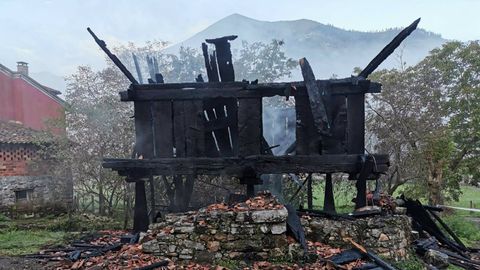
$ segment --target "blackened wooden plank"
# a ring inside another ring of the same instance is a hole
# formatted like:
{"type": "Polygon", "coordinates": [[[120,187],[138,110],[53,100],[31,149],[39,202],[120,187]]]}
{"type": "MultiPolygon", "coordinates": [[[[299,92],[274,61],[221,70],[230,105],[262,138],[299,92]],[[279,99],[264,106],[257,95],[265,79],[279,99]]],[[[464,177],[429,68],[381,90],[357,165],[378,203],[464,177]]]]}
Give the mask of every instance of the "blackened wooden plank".
{"type": "Polygon", "coordinates": [[[206,42],[209,43],[214,44],[216,49],[216,60],[217,60],[220,77],[222,82],[233,82],[235,79],[232,58],[232,54],[230,49],[230,45],[229,41],[233,40],[237,38],[237,36],[225,36],[225,37],[214,39],[207,39],[206,42]]]}
{"type": "Polygon", "coordinates": [[[230,123],[226,116],[225,107],[226,101],[228,99],[220,98],[214,99],[208,99],[204,100],[204,108],[208,115],[209,121],[209,125],[215,125],[218,127],[219,123],[223,123],[225,124],[223,128],[217,128],[214,132],[218,147],[220,152],[220,156],[232,156],[233,153],[230,141],[230,136],[228,130],[228,124],[230,123]]]}
{"type": "Polygon", "coordinates": [[[238,103],[237,99],[226,99],[225,105],[226,105],[227,118],[230,135],[232,151],[233,155],[237,155],[238,153],[238,103]]]}
{"type": "Polygon", "coordinates": [[[261,139],[262,141],[262,132],[263,128],[262,123],[262,100],[259,98],[255,99],[240,99],[238,109],[238,129],[239,151],[239,155],[244,156],[260,154],[262,146],[261,139]]]}
{"type": "MultiPolygon", "coordinates": [[[[263,97],[295,95],[307,95],[304,82],[276,83],[249,85],[243,82],[232,82],[212,83],[188,83],[166,84],[154,84],[132,85],[128,91],[120,92],[121,101],[132,101],[136,100],[140,101],[163,100],[173,100],[177,99],[181,100],[213,98],[222,97],[228,98],[231,97],[248,98],[263,97]],[[293,87],[295,90],[290,91],[285,90],[293,87]],[[201,91],[196,91],[196,89],[204,89],[201,91]]],[[[317,80],[317,84],[322,85],[327,84],[327,91],[332,95],[349,95],[361,93],[376,93],[380,92],[381,84],[371,82],[368,80],[359,80],[358,82],[342,80],[317,80]]]]}
{"type": "Polygon", "coordinates": [[[135,146],[135,151],[137,156],[141,156],[144,158],[153,158],[154,154],[153,139],[153,131],[151,110],[152,102],[134,102],[135,128],[135,135],[136,139],[135,146]]]}
{"type": "Polygon", "coordinates": [[[364,152],[365,123],[365,113],[364,94],[348,95],[347,98],[347,153],[352,154],[363,154],[364,152]]]}
{"type": "Polygon", "coordinates": [[[185,116],[184,105],[185,101],[173,101],[173,134],[176,157],[185,157],[186,153],[186,143],[185,132],[186,134],[185,125],[185,116]]]}
{"type": "Polygon", "coordinates": [[[211,63],[210,65],[210,60],[208,50],[208,46],[206,43],[202,43],[202,50],[205,64],[205,68],[207,73],[208,81],[210,82],[215,80],[212,80],[213,77],[211,63]]]}
{"type": "Polygon", "coordinates": [[[330,122],[328,118],[326,105],[324,102],[324,97],[326,94],[326,86],[324,85],[321,86],[317,85],[313,71],[308,62],[305,58],[301,58],[299,62],[307,91],[309,98],[309,102],[313,117],[314,123],[318,132],[323,135],[327,135],[330,134],[330,122]]]}
{"type": "Polygon", "coordinates": [[[136,181],[135,184],[135,196],[134,217],[134,221],[133,228],[134,232],[146,232],[148,229],[149,221],[147,209],[147,205],[145,189],[145,181],[136,181]]]}
{"type": "MultiPolygon", "coordinates": [[[[130,85],[130,90],[144,90],[167,89],[185,89],[192,88],[196,89],[219,88],[230,88],[241,87],[248,90],[274,90],[279,93],[288,94],[284,92],[291,87],[298,89],[305,89],[305,81],[300,81],[267,83],[249,84],[248,82],[240,81],[235,81],[217,82],[206,82],[200,83],[194,82],[172,83],[160,83],[146,84],[130,85]]],[[[349,78],[338,79],[316,80],[317,84],[328,84],[332,95],[340,95],[362,93],[366,90],[366,93],[378,93],[381,89],[381,84],[365,79],[354,77],[347,77],[349,78]]]]}
{"type": "Polygon", "coordinates": [[[172,102],[168,101],[159,101],[157,102],[152,102],[152,110],[154,133],[155,157],[162,158],[169,157],[173,157],[173,127],[172,102]]]}
{"type": "Polygon", "coordinates": [[[331,119],[331,136],[322,136],[322,154],[337,154],[346,153],[346,137],[347,119],[346,98],[343,96],[332,96],[329,100],[328,105],[328,109],[329,119],[331,119]]]}
{"type": "Polygon", "coordinates": [[[360,72],[359,76],[366,78],[398,47],[406,37],[407,37],[415,30],[417,26],[420,21],[420,17],[410,25],[404,29],[398,34],[394,38],[388,45],[384,47],[380,53],[365,67],[365,69],[360,72]]]}
{"type": "Polygon", "coordinates": [[[296,155],[308,155],[321,154],[321,144],[320,135],[315,131],[312,113],[309,105],[309,101],[307,96],[299,95],[295,97],[296,119],[296,155]]]}
{"type": "Polygon", "coordinates": [[[327,212],[336,212],[333,188],[332,174],[331,173],[327,173],[325,179],[325,186],[324,201],[324,205],[323,210],[327,212]]]}
{"type": "Polygon", "coordinates": [[[196,157],[205,156],[205,135],[203,105],[203,101],[184,101],[185,130],[185,135],[186,153],[185,153],[187,157],[196,157]]]}
{"type": "MultiPolygon", "coordinates": [[[[212,71],[212,77],[211,82],[218,82],[220,81],[218,69],[218,65],[216,59],[216,51],[214,50],[210,56],[210,63],[212,71]]],[[[210,80],[209,81],[210,83],[210,80]]]]}
{"type": "MultiPolygon", "coordinates": [[[[221,175],[225,174],[230,175],[241,175],[246,167],[251,167],[259,174],[294,173],[331,173],[340,172],[351,173],[358,172],[361,167],[360,158],[363,155],[345,155],[320,155],[276,156],[256,155],[244,157],[210,158],[167,158],[146,160],[134,159],[104,159],[103,167],[119,171],[124,170],[145,170],[147,171],[152,170],[157,174],[169,175],[176,174],[192,174],[196,172],[198,174],[221,175]]],[[[385,172],[388,168],[388,155],[373,155],[377,164],[374,168],[375,172],[380,173],[385,172]]]]}
{"type": "Polygon", "coordinates": [[[312,178],[314,177],[309,177],[307,183],[307,209],[309,209],[309,210],[313,209],[313,197],[312,182],[312,178]]]}

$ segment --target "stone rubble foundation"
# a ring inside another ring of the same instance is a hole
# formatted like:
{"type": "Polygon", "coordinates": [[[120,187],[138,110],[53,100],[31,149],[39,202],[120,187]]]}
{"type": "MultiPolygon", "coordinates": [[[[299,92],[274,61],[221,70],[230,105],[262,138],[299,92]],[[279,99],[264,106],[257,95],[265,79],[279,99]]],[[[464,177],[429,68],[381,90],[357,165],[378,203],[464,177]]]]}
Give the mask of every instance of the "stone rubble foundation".
{"type": "MultiPolygon", "coordinates": [[[[285,207],[280,208],[263,210],[259,209],[242,211],[228,209],[224,210],[213,210],[203,209],[193,212],[166,215],[165,220],[159,223],[152,224],[143,241],[143,251],[154,255],[182,261],[193,261],[201,263],[212,263],[219,260],[250,260],[255,261],[270,260],[297,260],[303,256],[303,248],[286,235],[287,226],[286,222],[288,213],[285,207]]],[[[319,242],[336,247],[351,248],[342,238],[349,237],[382,256],[396,260],[405,259],[408,255],[408,248],[411,242],[411,222],[409,217],[402,215],[380,216],[362,218],[351,220],[337,220],[315,217],[302,217],[302,223],[304,227],[307,240],[319,242]]]]}
{"type": "Polygon", "coordinates": [[[411,231],[411,218],[405,215],[389,215],[387,216],[375,216],[350,220],[337,220],[318,217],[302,218],[302,224],[304,227],[307,239],[311,241],[324,243],[336,247],[349,248],[352,247],[342,239],[348,237],[352,238],[355,242],[360,243],[366,248],[371,250],[381,256],[398,261],[407,258],[409,253],[409,247],[413,241],[411,231]]]}
{"type": "Polygon", "coordinates": [[[279,258],[296,258],[303,255],[303,250],[298,243],[288,243],[286,232],[286,222],[288,213],[285,207],[277,209],[242,211],[207,211],[203,209],[197,212],[190,212],[182,214],[171,214],[166,216],[165,221],[151,225],[148,234],[154,238],[142,244],[144,252],[151,253],[155,255],[167,257],[173,260],[192,260],[196,262],[212,263],[217,260],[229,259],[238,260],[263,260],[279,258]]]}

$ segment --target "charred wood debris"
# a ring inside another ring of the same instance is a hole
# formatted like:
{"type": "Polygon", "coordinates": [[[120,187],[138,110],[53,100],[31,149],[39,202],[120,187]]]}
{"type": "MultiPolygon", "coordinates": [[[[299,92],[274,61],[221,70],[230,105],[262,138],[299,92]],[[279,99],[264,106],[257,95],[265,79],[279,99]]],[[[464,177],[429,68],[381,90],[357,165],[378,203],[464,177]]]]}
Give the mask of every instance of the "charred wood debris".
{"type": "MultiPolygon", "coordinates": [[[[287,221],[287,233],[289,241],[298,242],[303,246],[305,253],[303,260],[293,264],[272,263],[266,261],[252,262],[252,269],[354,269],[361,270],[376,269],[399,269],[394,266],[368,249],[348,237],[343,239],[352,246],[349,250],[334,247],[318,242],[307,241],[298,216],[325,216],[336,219],[353,219],[368,216],[391,214],[390,209],[397,207],[406,207],[406,214],[412,218],[412,230],[419,237],[413,242],[412,249],[424,259],[429,269],[434,269],[451,264],[467,269],[480,269],[480,254],[478,249],[466,247],[438,215],[444,209],[421,204],[421,202],[402,197],[395,200],[381,193],[381,200],[370,200],[370,206],[377,206],[381,211],[372,211],[358,215],[354,213],[345,215],[328,212],[309,210],[297,211],[290,205],[285,205],[289,213],[287,221]]],[[[188,263],[178,263],[171,260],[158,257],[142,252],[142,244],[150,240],[148,234],[134,233],[123,231],[101,231],[88,234],[66,246],[51,247],[35,254],[25,256],[39,260],[50,269],[192,269],[227,269],[206,264],[188,263]]],[[[206,211],[235,211],[277,209],[284,207],[269,192],[263,192],[257,196],[246,200],[234,201],[209,205],[206,211]]]]}
{"type": "MultiPolygon", "coordinates": [[[[296,209],[286,204],[289,213],[287,224],[290,236],[301,244],[306,252],[304,269],[397,269],[352,239],[344,238],[353,248],[344,250],[306,241],[299,215],[320,216],[337,219],[352,219],[375,215],[392,214],[397,205],[404,206],[413,223],[413,229],[421,236],[414,243],[414,250],[422,256],[432,251],[445,255],[449,263],[468,269],[480,269],[480,265],[476,254],[478,250],[466,247],[436,213],[442,209],[423,205],[419,202],[403,198],[397,201],[377,190],[373,193],[367,193],[366,180],[377,180],[388,168],[388,156],[364,153],[364,94],[380,91],[381,84],[370,82],[367,78],[400,44],[418,26],[419,18],[398,34],[358,75],[350,78],[330,80],[316,80],[308,61],[304,58],[299,61],[304,81],[281,83],[235,82],[229,41],[235,40],[237,35],[205,40],[216,48],[210,55],[206,42],[202,44],[208,83],[199,74],[193,83],[166,84],[158,70],[158,64],[155,58],[147,58],[150,76],[148,84],[144,84],[137,57],[132,55],[140,84],[115,55],[109,51],[104,41],[98,38],[92,30],[87,28],[95,41],[132,84],[128,90],[121,93],[121,101],[134,101],[136,138],[135,158],[129,159],[105,159],[103,165],[127,177],[127,181],[135,182],[135,207],[133,235],[122,231],[106,231],[100,236],[80,239],[65,247],[45,250],[27,257],[60,261],[57,269],[183,269],[210,269],[210,267],[194,264],[179,266],[173,262],[142,253],[140,232],[147,230],[149,222],[144,181],[155,175],[186,175],[193,179],[197,174],[237,176],[246,187],[246,199],[264,201],[265,197],[254,197],[254,185],[261,183],[260,174],[288,173],[294,175],[305,172],[309,175],[291,199],[307,184],[308,209],[296,209]],[[273,156],[272,149],[262,135],[262,98],[276,95],[295,98],[297,119],[296,140],[282,156],[273,156]],[[349,215],[336,214],[333,198],[332,173],[348,173],[351,180],[356,180],[357,195],[354,201],[356,211],[349,215]],[[311,203],[311,173],[324,173],[326,177],[325,205],[323,210],[314,210],[311,203]],[[224,116],[215,114],[215,110],[226,111],[224,116]],[[180,112],[183,118],[177,118],[180,112]]],[[[253,269],[279,269],[272,262],[254,262],[253,269]]],[[[297,265],[280,267],[284,269],[297,269],[297,265]]]]}

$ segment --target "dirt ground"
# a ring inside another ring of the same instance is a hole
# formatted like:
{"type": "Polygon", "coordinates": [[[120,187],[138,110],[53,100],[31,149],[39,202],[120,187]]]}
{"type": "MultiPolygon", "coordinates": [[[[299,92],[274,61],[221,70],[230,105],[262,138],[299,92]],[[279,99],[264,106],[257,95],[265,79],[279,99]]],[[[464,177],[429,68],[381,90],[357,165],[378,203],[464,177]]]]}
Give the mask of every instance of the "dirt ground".
{"type": "Polygon", "coordinates": [[[14,257],[0,256],[0,270],[27,270],[46,269],[46,266],[37,260],[33,259],[23,258],[25,257],[14,257]]]}

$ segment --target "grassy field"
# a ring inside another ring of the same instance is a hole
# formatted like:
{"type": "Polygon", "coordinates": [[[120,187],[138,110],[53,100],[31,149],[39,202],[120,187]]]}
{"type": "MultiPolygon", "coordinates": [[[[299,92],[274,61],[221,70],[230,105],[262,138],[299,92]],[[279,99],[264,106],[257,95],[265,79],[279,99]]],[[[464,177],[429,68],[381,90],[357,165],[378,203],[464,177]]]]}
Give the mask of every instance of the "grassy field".
{"type": "MultiPolygon", "coordinates": [[[[459,201],[451,201],[445,202],[446,205],[470,208],[471,207],[470,202],[473,204],[474,208],[480,209],[480,188],[471,186],[461,186],[462,193],[459,198],[459,201]]],[[[354,203],[351,202],[354,197],[356,193],[355,188],[351,185],[346,185],[340,186],[338,183],[335,188],[336,189],[334,193],[335,197],[335,202],[337,207],[341,211],[349,211],[353,210],[354,203]]],[[[322,181],[320,184],[314,186],[313,194],[314,200],[313,199],[314,208],[319,209],[323,208],[324,186],[322,181]]],[[[401,195],[401,190],[400,188],[395,192],[394,197],[401,195]]],[[[468,211],[465,212],[469,213],[468,211]]]]}
{"type": "Polygon", "coordinates": [[[10,230],[0,232],[0,255],[22,255],[34,253],[39,251],[43,247],[63,243],[67,232],[60,231],[52,232],[54,231],[36,230],[10,230]]]}
{"type": "Polygon", "coordinates": [[[462,194],[460,197],[458,202],[454,201],[450,202],[448,202],[448,205],[456,206],[461,207],[465,207],[470,208],[470,202],[472,202],[474,206],[473,208],[475,208],[480,209],[480,189],[479,187],[467,186],[461,186],[462,194]]]}
{"type": "Polygon", "coordinates": [[[84,215],[79,214],[70,216],[66,215],[54,216],[49,216],[38,218],[28,218],[11,220],[0,214],[0,255],[24,255],[38,252],[42,248],[67,242],[73,237],[78,237],[78,232],[88,232],[106,229],[121,229],[121,224],[111,219],[104,217],[99,217],[91,215],[84,215]]]}

